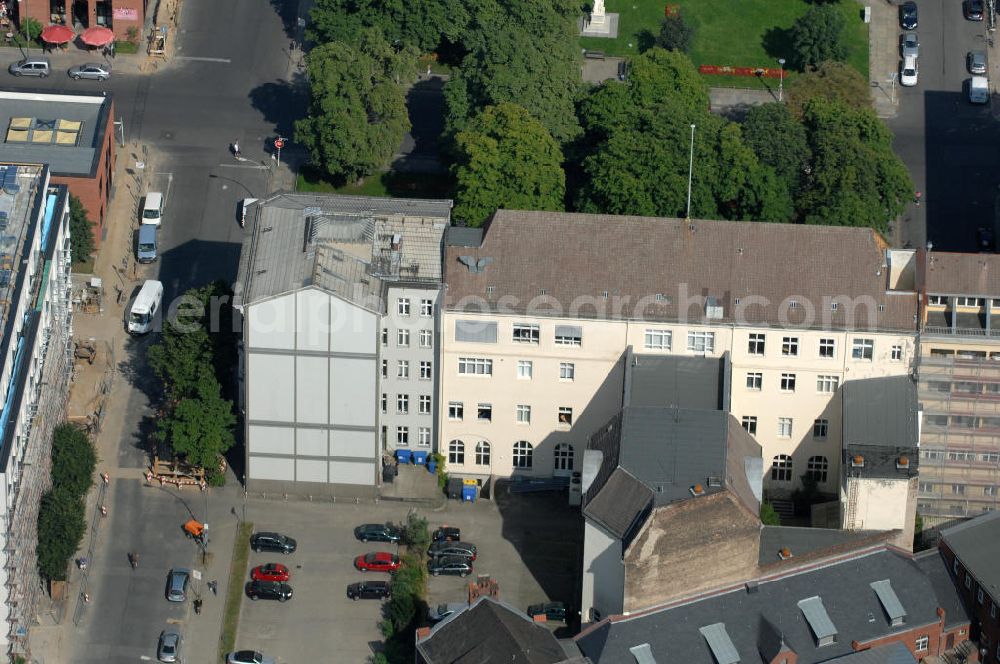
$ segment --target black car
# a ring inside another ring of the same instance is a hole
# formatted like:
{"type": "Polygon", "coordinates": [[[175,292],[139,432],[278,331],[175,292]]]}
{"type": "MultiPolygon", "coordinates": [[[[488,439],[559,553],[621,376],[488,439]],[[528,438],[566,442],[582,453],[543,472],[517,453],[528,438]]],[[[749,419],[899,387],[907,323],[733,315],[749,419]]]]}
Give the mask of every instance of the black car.
{"type": "Polygon", "coordinates": [[[907,1],[900,6],[899,13],[900,26],[905,30],[912,30],[918,28],[918,13],[917,4],[912,1],[907,1]]]}
{"type": "Polygon", "coordinates": [[[268,551],[275,552],[279,552],[287,555],[293,553],[297,547],[297,542],[292,538],[273,532],[259,532],[252,535],[250,539],[250,547],[257,552],[268,551]]]}
{"type": "Polygon", "coordinates": [[[567,610],[564,602],[550,602],[542,604],[535,604],[528,607],[527,612],[528,616],[533,617],[540,615],[545,615],[547,621],[566,622],[567,610]]]}
{"type": "Polygon", "coordinates": [[[453,556],[441,556],[443,557],[431,558],[428,564],[428,570],[431,575],[436,576],[443,574],[448,575],[456,575],[464,577],[472,573],[473,569],[471,561],[467,557],[453,556]]]}
{"type": "Polygon", "coordinates": [[[965,0],[963,7],[965,18],[972,21],[982,21],[984,17],[984,4],[983,0],[965,0]]]}
{"type": "Polygon", "coordinates": [[[456,542],[461,540],[461,533],[460,528],[445,525],[440,527],[432,533],[432,542],[456,542]]]}
{"type": "Polygon", "coordinates": [[[977,239],[978,251],[981,253],[993,252],[995,247],[993,233],[989,229],[981,227],[977,229],[977,239]]]}
{"type": "Polygon", "coordinates": [[[436,542],[432,543],[428,550],[428,555],[432,558],[446,556],[454,556],[467,558],[471,561],[476,559],[477,555],[477,548],[473,543],[457,541],[459,542],[436,542]]]}
{"type": "Polygon", "coordinates": [[[347,587],[347,597],[353,600],[364,599],[382,599],[390,597],[390,583],[385,581],[364,581],[351,584],[347,587]]]}
{"type": "Polygon", "coordinates": [[[377,541],[397,543],[401,540],[401,531],[393,525],[387,523],[385,524],[364,524],[357,527],[354,530],[355,537],[362,542],[377,541]]]}
{"type": "Polygon", "coordinates": [[[282,582],[268,581],[251,581],[246,584],[245,589],[246,595],[252,600],[264,599],[275,600],[282,602],[286,601],[292,597],[293,591],[290,585],[282,582]]]}

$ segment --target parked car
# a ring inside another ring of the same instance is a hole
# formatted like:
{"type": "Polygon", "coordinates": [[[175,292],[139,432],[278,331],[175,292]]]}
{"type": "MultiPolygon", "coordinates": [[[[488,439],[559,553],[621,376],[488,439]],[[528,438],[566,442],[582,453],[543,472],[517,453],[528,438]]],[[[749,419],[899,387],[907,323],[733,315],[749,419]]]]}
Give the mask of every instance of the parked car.
{"type": "Polygon", "coordinates": [[[363,572],[371,571],[392,573],[397,571],[400,566],[400,561],[399,557],[388,552],[371,552],[357,557],[354,562],[356,568],[363,572]]]}
{"type": "Polygon", "coordinates": [[[364,581],[351,584],[347,587],[347,597],[353,600],[364,599],[382,599],[390,597],[390,586],[389,582],[383,581],[364,581]]]}
{"type": "Polygon", "coordinates": [[[90,80],[107,81],[111,76],[111,70],[109,65],[98,63],[87,63],[75,66],[70,68],[67,73],[74,80],[86,79],[90,80]]]}
{"type": "Polygon", "coordinates": [[[981,227],[977,229],[977,246],[980,253],[993,252],[995,248],[994,237],[993,232],[987,228],[981,227]]]}
{"type": "Polygon", "coordinates": [[[963,4],[963,8],[965,19],[973,21],[982,21],[984,18],[984,4],[983,0],[965,0],[963,4]]]}
{"type": "Polygon", "coordinates": [[[159,662],[172,663],[178,662],[180,658],[181,636],[179,632],[172,628],[162,631],[159,637],[157,649],[157,658],[159,662]]]}
{"type": "Polygon", "coordinates": [[[15,76],[35,76],[44,78],[48,76],[51,70],[51,65],[48,58],[40,57],[28,57],[11,64],[8,69],[9,73],[15,76]]]}
{"type": "Polygon", "coordinates": [[[900,34],[900,39],[901,57],[913,56],[915,57],[919,55],[919,41],[917,33],[911,32],[900,34]]]}
{"type": "Polygon", "coordinates": [[[182,568],[177,568],[169,570],[166,589],[166,600],[173,602],[182,602],[186,600],[186,592],[190,577],[190,571],[182,568]]]}
{"type": "Polygon", "coordinates": [[[443,574],[448,575],[456,575],[464,577],[472,573],[473,569],[472,563],[468,558],[457,556],[442,556],[444,557],[431,558],[428,563],[428,570],[431,575],[436,576],[443,574]]]}
{"type": "Polygon", "coordinates": [[[903,3],[900,7],[899,12],[899,19],[901,27],[905,30],[915,30],[918,26],[918,13],[917,4],[911,0],[903,3]]]}
{"type": "Polygon", "coordinates": [[[264,565],[258,566],[252,569],[251,574],[251,580],[264,581],[285,582],[289,580],[290,576],[288,568],[282,564],[274,563],[269,563],[264,565]]]}
{"type": "Polygon", "coordinates": [[[533,618],[539,615],[545,615],[547,621],[565,622],[567,615],[567,608],[563,602],[550,602],[535,604],[528,607],[527,615],[533,618]]]}
{"type": "Polygon", "coordinates": [[[457,556],[466,558],[471,561],[477,559],[477,548],[475,544],[468,542],[462,542],[436,542],[432,543],[428,550],[428,556],[432,557],[451,556],[457,556]]]}
{"type": "Polygon", "coordinates": [[[256,552],[269,551],[282,553],[287,555],[293,553],[297,547],[297,542],[292,538],[273,532],[260,532],[252,535],[250,539],[250,545],[256,552]]]}
{"type": "Polygon", "coordinates": [[[985,74],[987,70],[987,56],[985,51],[971,51],[967,53],[966,63],[967,62],[967,70],[972,74],[985,74]]]}
{"type": "Polygon", "coordinates": [[[460,528],[444,525],[436,529],[432,534],[432,542],[456,542],[461,540],[461,533],[460,528]]]}
{"type": "Polygon", "coordinates": [[[226,659],[226,664],[275,664],[275,659],[267,656],[257,651],[247,650],[235,651],[227,654],[226,659]]]}
{"type": "Polygon", "coordinates": [[[428,609],[428,622],[435,623],[441,621],[456,612],[468,606],[469,604],[462,602],[456,603],[442,603],[428,609]]]}
{"type": "Polygon", "coordinates": [[[916,86],[918,81],[918,75],[917,58],[913,56],[909,56],[903,59],[900,71],[900,85],[909,87],[916,86]]]}
{"type": "Polygon", "coordinates": [[[355,528],[354,533],[356,538],[362,542],[377,541],[397,543],[401,540],[401,531],[390,523],[384,524],[363,524],[355,528]]]}
{"type": "Polygon", "coordinates": [[[245,592],[250,599],[255,601],[259,599],[277,600],[281,602],[285,602],[292,597],[293,593],[291,586],[286,583],[273,581],[258,581],[254,580],[247,583],[245,587],[245,592]]]}

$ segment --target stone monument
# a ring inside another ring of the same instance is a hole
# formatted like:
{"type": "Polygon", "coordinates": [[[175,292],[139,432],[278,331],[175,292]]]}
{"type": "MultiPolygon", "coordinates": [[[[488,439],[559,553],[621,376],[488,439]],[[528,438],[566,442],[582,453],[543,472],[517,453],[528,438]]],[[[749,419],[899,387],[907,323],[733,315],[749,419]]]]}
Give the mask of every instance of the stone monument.
{"type": "Polygon", "coordinates": [[[616,13],[606,13],[604,0],[595,0],[589,18],[584,17],[582,21],[581,31],[581,35],[591,37],[616,38],[618,29],[618,18],[620,16],[616,13]]]}

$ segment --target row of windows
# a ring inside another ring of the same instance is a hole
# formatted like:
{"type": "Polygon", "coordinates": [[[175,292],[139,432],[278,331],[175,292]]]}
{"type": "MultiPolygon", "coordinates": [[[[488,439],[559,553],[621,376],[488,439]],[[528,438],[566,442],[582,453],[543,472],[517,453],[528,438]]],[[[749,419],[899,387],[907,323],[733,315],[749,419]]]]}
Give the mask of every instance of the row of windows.
{"type": "MultiPolygon", "coordinates": [[[[556,424],[561,427],[568,427],[573,425],[573,408],[561,406],[557,408],[556,424]]],[[[532,417],[532,406],[525,404],[518,404],[515,409],[515,419],[518,424],[530,424],[532,417]]],[[[464,402],[450,401],[448,407],[448,419],[452,421],[464,421],[464,402]]],[[[489,403],[477,403],[476,419],[481,422],[492,422],[493,406],[489,403]]]]}
{"type": "MultiPolygon", "coordinates": [[[[534,449],[530,442],[524,440],[515,442],[512,451],[513,468],[528,469],[533,468],[533,455],[534,449]]],[[[566,442],[555,445],[553,452],[554,469],[558,471],[572,471],[574,466],[574,447],[566,442]]],[[[448,447],[448,463],[464,465],[466,461],[466,446],[464,441],[456,439],[449,442],[448,447]]],[[[476,465],[489,466],[491,462],[491,445],[485,441],[481,441],[476,444],[474,456],[476,465]]]]}
{"type": "MultiPolygon", "coordinates": [[[[425,317],[429,318],[434,316],[434,302],[430,299],[421,299],[419,312],[421,317],[425,317]]],[[[411,302],[409,298],[397,298],[397,314],[401,316],[409,316],[411,312],[411,302]]]]}
{"type": "MultiPolygon", "coordinates": [[[[944,484],[940,485],[942,492],[946,487],[951,495],[962,496],[966,496],[967,485],[963,484],[944,484]]],[[[994,485],[988,485],[986,486],[975,486],[971,487],[971,491],[979,492],[981,490],[982,496],[993,497],[998,497],[998,487],[994,485]]],[[[922,493],[938,493],[938,485],[930,482],[919,482],[919,491],[922,493]]]]}
{"type": "MultiPolygon", "coordinates": [[[[872,361],[874,353],[874,340],[869,338],[852,338],[851,358],[855,360],[861,360],[872,361]]],[[[767,341],[765,333],[750,333],[748,343],[748,354],[754,356],[766,356],[767,341]]],[[[797,357],[800,353],[800,338],[795,336],[783,336],[780,345],[780,356],[785,357],[797,357]]],[[[821,338],[818,343],[817,350],[817,357],[829,359],[836,357],[836,340],[832,338],[821,338]]],[[[891,348],[890,356],[893,361],[901,361],[903,357],[903,346],[894,344],[891,348]]]]}
{"type": "MultiPolygon", "coordinates": [[[[493,321],[455,320],[455,338],[457,342],[488,343],[493,344],[497,343],[497,323],[493,321]]],[[[512,326],[511,342],[538,345],[541,339],[541,325],[532,323],[520,323],[516,322],[512,326]]],[[[582,327],[573,325],[554,325],[553,340],[556,345],[578,347],[582,345],[582,327]]]]}
{"type": "MultiPolygon", "coordinates": [[[[835,375],[818,375],[816,379],[816,391],[820,393],[832,394],[839,388],[839,377],[835,375]]],[[[746,389],[754,391],[759,391],[763,389],[763,372],[748,372],[746,375],[746,389]]],[[[797,383],[797,375],[794,373],[782,372],[780,378],[780,387],[783,392],[795,392],[797,383]]]]}
{"type": "MultiPolygon", "coordinates": [[[[813,438],[818,439],[827,439],[829,432],[829,419],[819,418],[814,420],[813,427],[813,438]]],[[[793,431],[793,418],[783,417],[779,417],[778,422],[777,435],[781,438],[791,438],[793,431]]],[[[758,425],[758,420],[757,416],[742,416],[742,426],[747,432],[753,435],[757,435],[758,425]]]]}
{"type": "Polygon", "coordinates": [[[924,416],[926,424],[932,426],[945,427],[949,426],[953,427],[971,429],[1000,429],[1000,417],[987,417],[971,415],[928,414],[924,416]]]}
{"type": "MultiPolygon", "coordinates": [[[[458,374],[463,375],[478,375],[493,376],[493,360],[484,358],[458,358],[458,374]]],[[[533,360],[517,360],[517,379],[531,380],[533,376],[533,360]]],[[[565,381],[575,381],[575,363],[561,362],[559,366],[559,379],[565,381]]]]}
{"type": "MultiPolygon", "coordinates": [[[[396,412],[399,414],[409,414],[410,395],[406,394],[398,394],[396,400],[396,412]]],[[[430,395],[418,395],[418,413],[422,415],[430,415],[432,408],[430,395]]],[[[385,393],[381,393],[381,413],[385,414],[388,412],[389,396],[385,393]]]]}
{"type": "MultiPolygon", "coordinates": [[[[979,297],[971,297],[957,296],[953,298],[955,306],[960,307],[980,308],[985,307],[986,299],[979,297]]],[[[928,304],[931,306],[947,306],[948,302],[948,296],[942,295],[928,295],[928,304]]],[[[1000,299],[996,298],[991,298],[991,308],[1000,308],[1000,299]]]]}
{"type": "MultiPolygon", "coordinates": [[[[793,458],[789,455],[782,454],[774,457],[772,461],[771,476],[771,481],[791,481],[793,477],[793,458]]],[[[829,465],[827,458],[824,456],[811,456],[807,462],[807,469],[806,476],[816,480],[818,482],[822,483],[827,481],[829,465]]]]}
{"type": "MultiPolygon", "coordinates": [[[[396,346],[400,348],[407,348],[410,346],[411,330],[401,328],[397,330],[396,341],[396,346]]],[[[419,330],[419,347],[429,349],[433,347],[433,330],[419,330]]],[[[389,332],[388,328],[382,328],[381,335],[381,342],[383,347],[389,346],[389,332]]]]}
{"type": "MultiPolygon", "coordinates": [[[[419,361],[419,379],[424,380],[431,380],[433,377],[433,367],[431,361],[419,361]]],[[[409,379],[410,375],[410,362],[406,360],[397,360],[396,379],[409,379]]],[[[384,380],[389,377],[389,361],[384,358],[381,362],[381,376],[384,380]]]]}
{"type": "MultiPolygon", "coordinates": [[[[410,445],[410,427],[406,426],[396,426],[396,446],[405,447],[410,445]]],[[[418,427],[417,432],[417,445],[421,447],[431,447],[431,427],[418,427]]],[[[387,427],[383,426],[381,431],[382,437],[382,445],[386,446],[387,427]]]]}

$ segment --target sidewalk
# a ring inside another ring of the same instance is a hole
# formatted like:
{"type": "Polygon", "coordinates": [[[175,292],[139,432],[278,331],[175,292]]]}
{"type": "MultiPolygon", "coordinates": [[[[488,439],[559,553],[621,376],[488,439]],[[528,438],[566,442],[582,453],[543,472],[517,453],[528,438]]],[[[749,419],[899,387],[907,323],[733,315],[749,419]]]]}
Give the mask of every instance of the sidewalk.
{"type": "MultiPolygon", "coordinates": [[[[53,52],[42,53],[39,49],[33,48],[27,53],[31,56],[38,56],[45,55],[51,62],[53,78],[73,66],[85,63],[94,62],[110,64],[113,72],[118,72],[135,74],[143,72],[142,66],[149,58],[144,51],[134,54],[118,54],[113,58],[107,58],[101,54],[100,50],[94,51],[89,51],[73,47],[64,50],[57,49],[53,52]]],[[[0,47],[0,62],[4,67],[24,57],[24,51],[16,47],[0,47]]]]}
{"type": "Polygon", "coordinates": [[[869,75],[873,105],[878,116],[882,118],[891,118],[896,116],[899,102],[897,74],[899,67],[899,29],[897,23],[897,7],[892,0],[870,0],[864,6],[871,6],[871,22],[869,26],[869,75]]]}

